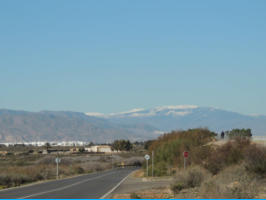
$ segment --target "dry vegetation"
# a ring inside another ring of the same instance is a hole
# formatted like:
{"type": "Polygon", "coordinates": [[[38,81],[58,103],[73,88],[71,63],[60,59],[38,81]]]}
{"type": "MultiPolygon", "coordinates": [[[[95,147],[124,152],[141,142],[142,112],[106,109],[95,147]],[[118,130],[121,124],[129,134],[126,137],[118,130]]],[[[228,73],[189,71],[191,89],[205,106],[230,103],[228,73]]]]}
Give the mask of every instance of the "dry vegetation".
{"type": "MultiPolygon", "coordinates": [[[[168,187],[164,191],[172,190],[167,194],[175,198],[226,198],[266,198],[266,147],[264,146],[252,143],[248,137],[236,137],[219,145],[213,145],[213,134],[207,130],[201,129],[196,129],[187,131],[175,132],[164,135],[150,145],[150,151],[155,150],[155,175],[160,176],[165,175],[174,176],[174,182],[168,187]],[[188,167],[185,171],[182,166],[183,163],[182,152],[186,150],[190,152],[188,167]],[[174,166],[179,166],[174,168],[174,166]]],[[[131,194],[130,198],[143,198],[148,197],[142,191],[131,194]]],[[[155,196],[148,198],[156,198],[155,196]]]]}
{"type": "Polygon", "coordinates": [[[200,166],[192,167],[185,171],[182,170],[177,173],[175,177],[175,181],[172,185],[171,188],[174,193],[176,198],[244,198],[260,198],[261,196],[266,194],[265,187],[266,189],[266,147],[252,144],[246,139],[236,139],[214,149],[213,150],[205,161],[200,166]]]}
{"type": "MultiPolygon", "coordinates": [[[[18,155],[0,156],[0,188],[5,188],[17,186],[28,183],[53,179],[57,178],[56,177],[56,172],[55,155],[23,155],[18,155]]],[[[75,155],[70,154],[70,155],[61,156],[61,161],[59,169],[60,174],[60,178],[62,178],[75,175],[88,173],[110,169],[112,168],[112,161],[110,155],[86,155],[80,154],[75,155]]],[[[131,165],[142,162],[143,156],[139,157],[125,158],[128,156],[113,155],[113,161],[114,167],[120,165],[122,161],[126,164],[131,165]]]]}

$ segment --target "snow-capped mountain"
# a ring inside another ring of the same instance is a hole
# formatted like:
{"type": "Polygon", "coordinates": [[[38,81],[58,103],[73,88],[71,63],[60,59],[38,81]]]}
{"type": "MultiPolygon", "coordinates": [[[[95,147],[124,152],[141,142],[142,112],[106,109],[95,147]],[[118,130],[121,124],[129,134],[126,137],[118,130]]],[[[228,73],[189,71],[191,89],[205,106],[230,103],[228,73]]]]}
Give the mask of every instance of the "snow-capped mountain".
{"type": "Polygon", "coordinates": [[[139,108],[124,112],[118,113],[104,114],[100,114],[94,115],[91,113],[85,113],[90,116],[95,116],[105,118],[115,123],[124,124],[137,124],[142,123],[151,126],[160,131],[165,132],[178,129],[185,129],[192,128],[205,127],[217,132],[220,132],[224,130],[229,130],[235,128],[252,128],[254,135],[266,135],[266,116],[250,115],[245,115],[234,112],[228,111],[223,110],[211,107],[200,107],[193,105],[176,105],[172,106],[161,106],[149,109],[143,109],[139,108]]]}
{"type": "Polygon", "coordinates": [[[177,105],[175,106],[161,106],[150,109],[148,109],[138,108],[123,112],[117,113],[106,114],[98,113],[85,113],[86,115],[91,116],[97,117],[112,118],[116,118],[135,117],[150,117],[158,115],[163,115],[167,116],[171,115],[176,116],[184,116],[191,113],[193,109],[199,108],[197,107],[199,106],[191,105],[177,105]]]}
{"type": "Polygon", "coordinates": [[[162,106],[149,109],[134,109],[126,112],[106,114],[96,113],[84,113],[64,111],[64,112],[45,111],[39,112],[31,112],[8,110],[0,110],[0,142],[21,142],[44,141],[90,141],[99,143],[110,142],[116,139],[145,140],[155,138],[164,132],[168,132],[173,130],[206,127],[216,132],[220,132],[224,130],[229,130],[235,128],[251,128],[255,136],[266,136],[266,116],[251,116],[209,107],[200,107],[192,105],[179,105],[177,106],[162,106]]]}

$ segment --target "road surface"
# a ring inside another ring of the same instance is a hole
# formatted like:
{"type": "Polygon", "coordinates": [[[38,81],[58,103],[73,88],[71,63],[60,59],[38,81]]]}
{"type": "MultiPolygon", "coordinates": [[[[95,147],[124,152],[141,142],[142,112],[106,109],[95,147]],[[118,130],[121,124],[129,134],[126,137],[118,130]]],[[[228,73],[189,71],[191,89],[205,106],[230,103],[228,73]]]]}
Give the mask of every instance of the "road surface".
{"type": "Polygon", "coordinates": [[[51,181],[28,186],[21,187],[8,189],[6,190],[0,191],[0,198],[3,199],[11,199],[9,198],[18,199],[48,199],[46,198],[60,199],[64,198],[65,199],[96,199],[102,197],[116,186],[132,172],[137,168],[129,167],[131,168],[117,169],[97,173],[85,175],[80,176],[66,179],[51,181]]]}

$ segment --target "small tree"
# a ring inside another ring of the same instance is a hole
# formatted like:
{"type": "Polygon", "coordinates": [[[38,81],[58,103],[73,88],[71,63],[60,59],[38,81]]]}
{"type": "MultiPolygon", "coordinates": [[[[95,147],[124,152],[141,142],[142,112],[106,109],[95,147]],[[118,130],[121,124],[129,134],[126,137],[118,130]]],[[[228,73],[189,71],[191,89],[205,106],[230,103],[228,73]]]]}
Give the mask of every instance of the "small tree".
{"type": "Polygon", "coordinates": [[[251,129],[234,129],[230,131],[225,132],[227,133],[225,134],[231,139],[238,137],[244,137],[251,138],[252,136],[252,134],[251,129]]]}
{"type": "Polygon", "coordinates": [[[129,151],[131,150],[133,146],[129,140],[115,140],[112,145],[112,150],[123,151],[129,151]]]}
{"type": "Polygon", "coordinates": [[[48,151],[51,146],[49,142],[45,143],[45,146],[47,151],[48,153],[48,151]]]}

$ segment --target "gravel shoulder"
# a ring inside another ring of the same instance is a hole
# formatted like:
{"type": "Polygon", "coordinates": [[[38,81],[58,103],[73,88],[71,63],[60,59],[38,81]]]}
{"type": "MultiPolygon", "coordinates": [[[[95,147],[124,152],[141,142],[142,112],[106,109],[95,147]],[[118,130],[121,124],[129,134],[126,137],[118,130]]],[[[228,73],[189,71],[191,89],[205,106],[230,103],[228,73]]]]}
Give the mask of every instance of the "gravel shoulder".
{"type": "Polygon", "coordinates": [[[160,189],[164,188],[169,187],[173,180],[172,177],[160,177],[152,178],[138,177],[135,175],[139,172],[137,171],[129,176],[117,189],[110,194],[107,198],[111,198],[115,197],[116,198],[120,195],[124,194],[128,194],[137,192],[145,190],[160,189]]]}

